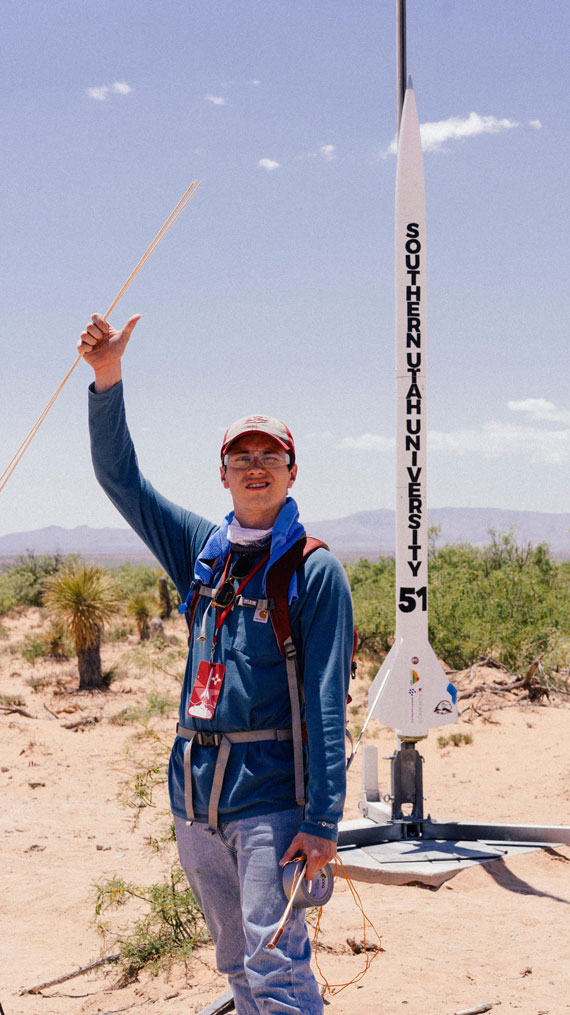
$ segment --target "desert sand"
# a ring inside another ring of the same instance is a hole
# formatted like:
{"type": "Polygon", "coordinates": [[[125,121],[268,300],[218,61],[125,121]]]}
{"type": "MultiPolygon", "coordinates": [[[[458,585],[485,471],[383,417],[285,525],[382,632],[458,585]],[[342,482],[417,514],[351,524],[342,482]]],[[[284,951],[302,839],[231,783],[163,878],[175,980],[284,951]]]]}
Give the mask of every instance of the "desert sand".
{"type": "MultiPolygon", "coordinates": [[[[145,840],[167,824],[168,803],[165,785],[155,788],[154,805],[139,816],[117,799],[132,764],[125,755],[143,751],[135,723],[119,725],[109,720],[128,707],[143,706],[152,690],[177,698],[184,641],[183,622],[167,623],[168,653],[138,648],[136,637],[103,645],[103,669],[116,668],[116,675],[107,693],[78,693],[75,660],[26,662],[17,649],[27,635],[41,633],[46,621],[38,609],[23,614],[3,619],[0,646],[0,703],[16,699],[31,717],[4,708],[0,713],[0,785],[2,801],[0,1000],[4,1015],[90,1015],[125,1011],[180,1015],[198,1012],[228,988],[215,969],[212,943],[198,947],[190,961],[154,975],[144,972],[135,983],[119,987],[119,967],[113,963],[32,994],[21,991],[81,967],[118,949],[102,941],[94,925],[94,882],[117,875],[144,885],[160,879],[174,854],[152,852],[145,840]],[[157,665],[143,664],[149,653],[157,665]]],[[[562,1015],[570,1010],[570,846],[552,847],[470,868],[435,890],[417,885],[357,884],[368,917],[377,929],[382,947],[363,979],[328,1000],[333,1015],[451,1015],[490,1003],[495,1015],[562,1015]]],[[[479,714],[468,708],[455,726],[432,732],[423,744],[425,811],[438,819],[496,820],[532,824],[570,824],[570,699],[559,695],[539,704],[486,695],[477,699],[479,714]],[[455,732],[470,733],[473,742],[441,748],[436,738],[455,732]]],[[[322,917],[318,959],[329,982],[347,982],[363,968],[363,954],[354,954],[346,939],[363,939],[362,918],[346,885],[339,881],[322,917]]],[[[349,720],[354,727],[364,722],[367,681],[362,675],[355,683],[349,720]]],[[[350,772],[346,817],[358,817],[360,770],[358,757],[350,772]]],[[[377,743],[381,757],[393,753],[395,734],[375,724],[368,742],[377,743]]],[[[153,717],[150,724],[168,739],[174,731],[175,707],[168,716],[153,717]]],[[[137,912],[131,904],[108,917],[111,927],[124,926],[137,912]]],[[[381,760],[381,789],[389,791],[389,761],[381,760]]],[[[486,677],[480,674],[458,676],[460,687],[486,677]]]]}

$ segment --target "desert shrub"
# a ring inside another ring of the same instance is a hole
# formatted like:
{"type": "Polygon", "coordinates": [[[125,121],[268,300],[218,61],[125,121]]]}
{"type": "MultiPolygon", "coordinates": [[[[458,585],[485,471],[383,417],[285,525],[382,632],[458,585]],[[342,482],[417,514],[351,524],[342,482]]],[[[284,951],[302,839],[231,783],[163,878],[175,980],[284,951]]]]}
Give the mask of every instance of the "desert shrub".
{"type": "Polygon", "coordinates": [[[31,676],[26,679],[26,684],[36,693],[50,685],[51,681],[50,675],[44,673],[37,676],[31,676]]]}
{"type": "Polygon", "coordinates": [[[125,725],[129,723],[140,723],[144,725],[154,716],[162,716],[174,713],[177,708],[177,703],[171,698],[161,692],[155,691],[149,694],[145,705],[129,707],[125,708],[110,719],[110,722],[116,725],[125,725]]]}
{"type": "Polygon", "coordinates": [[[170,618],[173,606],[168,579],[163,575],[158,577],[157,582],[157,589],[159,604],[159,615],[162,620],[170,618]]]}
{"type": "Polygon", "coordinates": [[[70,555],[65,558],[61,554],[49,555],[36,555],[33,551],[17,557],[14,564],[4,568],[0,574],[0,615],[18,607],[42,606],[43,587],[46,578],[57,573],[64,564],[70,566],[78,560],[77,555],[70,555]]]}
{"type": "Polygon", "coordinates": [[[18,647],[21,656],[33,666],[38,658],[48,658],[59,661],[66,660],[73,651],[73,647],[70,640],[66,626],[63,622],[55,620],[51,622],[44,633],[39,636],[28,635],[18,647]]]}
{"type": "Polygon", "coordinates": [[[66,625],[61,621],[53,620],[48,627],[41,639],[46,649],[47,656],[51,659],[61,661],[68,659],[73,652],[73,646],[69,637],[66,625]]]}
{"type": "Polygon", "coordinates": [[[3,694],[0,694],[0,705],[7,708],[12,707],[26,707],[26,702],[19,696],[3,694]]]}
{"type": "Polygon", "coordinates": [[[157,589],[157,580],[161,573],[159,568],[146,565],[135,565],[129,562],[125,562],[113,570],[113,576],[119,588],[122,599],[127,600],[136,595],[145,594],[155,594],[157,589]]]}
{"type": "Polygon", "coordinates": [[[443,749],[451,744],[457,748],[463,744],[467,745],[473,742],[472,734],[468,733],[453,733],[448,736],[439,736],[437,739],[438,746],[443,749]]]}
{"type": "Polygon", "coordinates": [[[149,624],[152,613],[152,605],[150,597],[148,593],[138,592],[129,597],[127,608],[128,612],[134,619],[136,623],[139,637],[139,641],[147,641],[150,637],[150,628],[149,624]]]}
{"type": "Polygon", "coordinates": [[[118,877],[99,881],[95,886],[95,912],[97,926],[107,940],[111,937],[114,944],[119,945],[124,984],[135,979],[144,967],[154,970],[170,965],[171,961],[188,959],[197,944],[209,940],[203,915],[181,869],[177,867],[172,870],[167,880],[144,887],[128,882],[118,877]],[[100,919],[106,911],[126,905],[132,899],[142,900],[146,907],[146,913],[124,930],[112,935],[100,919]]]}
{"type": "MultiPolygon", "coordinates": [[[[488,656],[514,671],[524,670],[540,653],[551,651],[557,660],[570,650],[570,565],[556,565],[544,544],[519,546],[511,533],[498,535],[492,531],[490,543],[481,549],[468,544],[445,546],[438,551],[432,545],[429,569],[429,637],[435,652],[451,667],[467,667],[475,660],[488,656]]],[[[393,561],[361,562],[347,567],[353,593],[356,626],[365,647],[370,645],[377,651],[386,651],[394,635],[395,619],[393,561]]]]}
{"type": "Polygon", "coordinates": [[[8,573],[5,571],[0,573],[0,617],[15,609],[17,604],[15,594],[8,573]]]}
{"type": "Polygon", "coordinates": [[[395,598],[395,561],[389,558],[382,558],[373,562],[363,559],[356,564],[345,565],[351,586],[356,626],[358,632],[360,649],[376,655],[387,652],[391,644],[394,634],[395,598]]]}
{"type": "Polygon", "coordinates": [[[518,547],[511,533],[501,536],[491,533],[491,542],[481,550],[471,546],[445,547],[434,557],[430,569],[430,638],[435,651],[451,666],[467,666],[481,656],[490,656],[513,671],[523,669],[555,642],[560,632],[570,628],[570,597],[561,572],[544,545],[518,547]]]}
{"type": "Polygon", "coordinates": [[[121,658],[121,665],[131,670],[132,676],[136,676],[146,673],[161,673],[173,678],[182,683],[184,674],[187,651],[186,645],[175,636],[158,635],[145,642],[127,649],[121,658]]]}
{"type": "Polygon", "coordinates": [[[25,639],[20,648],[20,653],[23,658],[33,666],[37,659],[44,657],[48,654],[46,646],[43,640],[34,636],[30,636],[25,639]]]}
{"type": "Polygon", "coordinates": [[[132,632],[131,625],[121,620],[117,622],[104,630],[103,642],[113,643],[122,641],[127,639],[132,632]]]}

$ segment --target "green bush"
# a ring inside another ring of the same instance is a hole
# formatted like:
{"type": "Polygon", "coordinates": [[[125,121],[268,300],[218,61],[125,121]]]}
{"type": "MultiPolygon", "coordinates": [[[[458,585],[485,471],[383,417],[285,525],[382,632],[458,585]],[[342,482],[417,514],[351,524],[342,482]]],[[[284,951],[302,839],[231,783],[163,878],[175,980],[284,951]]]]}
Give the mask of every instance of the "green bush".
{"type": "Polygon", "coordinates": [[[65,559],[61,554],[49,555],[37,555],[31,551],[16,558],[15,564],[5,567],[0,574],[0,614],[4,614],[18,607],[41,606],[43,586],[45,579],[59,571],[64,564],[69,565],[78,560],[77,555],[68,555],[65,559]]]}
{"type": "Polygon", "coordinates": [[[382,558],[373,562],[363,559],[356,564],[345,565],[351,586],[355,617],[355,625],[358,632],[360,650],[377,655],[388,652],[394,635],[395,597],[395,561],[389,558],[382,558]]]}
{"type": "MultiPolygon", "coordinates": [[[[551,653],[554,661],[570,653],[570,564],[557,565],[552,559],[546,545],[518,547],[512,533],[499,535],[491,531],[491,542],[481,549],[468,544],[444,546],[441,550],[431,549],[429,568],[429,635],[433,650],[452,668],[464,668],[483,657],[490,657],[513,671],[522,671],[541,653],[551,653]]],[[[364,561],[346,567],[353,593],[356,626],[364,647],[386,652],[393,640],[395,623],[394,563],[391,559],[374,562],[364,561]]]]}
{"type": "Polygon", "coordinates": [[[144,888],[117,877],[95,884],[95,913],[99,928],[107,939],[110,934],[99,918],[105,911],[123,906],[131,899],[143,900],[147,907],[146,914],[134,922],[128,929],[113,936],[113,940],[120,948],[123,977],[122,982],[127,983],[135,979],[143,968],[147,967],[154,971],[169,964],[173,961],[188,958],[197,944],[208,940],[204,917],[181,869],[175,867],[166,881],[144,888]]]}
{"type": "Polygon", "coordinates": [[[122,726],[131,723],[139,723],[145,725],[153,716],[163,716],[171,714],[175,717],[178,703],[168,696],[158,691],[153,691],[148,696],[146,705],[128,707],[111,717],[109,721],[113,724],[122,726]]]}
{"type": "Polygon", "coordinates": [[[121,620],[114,624],[104,630],[103,641],[107,643],[113,643],[126,640],[132,632],[132,626],[124,621],[121,620]]]}
{"type": "Polygon", "coordinates": [[[26,638],[21,647],[20,653],[24,659],[32,665],[34,665],[37,659],[47,656],[48,652],[45,644],[43,640],[32,636],[26,638]]]}
{"type": "Polygon", "coordinates": [[[157,580],[161,573],[160,568],[143,565],[135,565],[129,562],[125,562],[113,570],[113,576],[119,588],[122,600],[127,600],[135,596],[149,594],[156,598],[157,580]]]}

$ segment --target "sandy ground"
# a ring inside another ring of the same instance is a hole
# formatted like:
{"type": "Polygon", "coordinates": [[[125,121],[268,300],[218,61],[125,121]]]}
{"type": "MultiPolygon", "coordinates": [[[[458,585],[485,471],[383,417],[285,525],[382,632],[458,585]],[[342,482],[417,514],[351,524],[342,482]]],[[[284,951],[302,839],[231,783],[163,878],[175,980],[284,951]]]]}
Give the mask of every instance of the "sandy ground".
{"type": "MultiPolygon", "coordinates": [[[[164,827],[168,804],[164,785],[155,790],[155,808],[145,810],[139,819],[116,798],[129,768],[124,752],[142,749],[134,724],[118,725],[108,721],[123,710],[144,704],[152,690],[176,697],[185,633],[177,620],[166,631],[180,641],[153,655],[160,669],[145,664],[135,638],[103,646],[104,668],[116,667],[116,676],[108,693],[79,695],[74,661],[26,663],[17,649],[27,635],[41,633],[45,622],[38,610],[3,620],[0,642],[0,695],[18,699],[32,717],[0,711],[0,785],[2,804],[0,895],[0,1009],[7,1015],[84,1015],[144,1010],[174,1015],[198,1012],[228,987],[215,970],[211,943],[198,949],[189,963],[120,988],[118,966],[109,965],[30,995],[20,991],[71,971],[117,949],[103,943],[94,926],[93,882],[116,874],[144,885],[159,879],[169,860],[150,851],[145,839],[164,827]],[[71,730],[65,725],[91,719],[98,721],[71,730]]],[[[497,1015],[564,1015],[570,1005],[570,846],[555,847],[471,868],[436,890],[416,885],[358,885],[366,913],[379,932],[382,948],[363,980],[329,999],[333,1015],[368,1013],[387,1015],[451,1015],[491,1002],[497,1015]]],[[[423,745],[426,809],[435,819],[465,819],[570,825],[570,711],[567,697],[544,704],[510,704],[489,696],[477,699],[479,709],[497,706],[481,715],[465,711],[458,725],[433,732],[423,745]],[[472,743],[441,748],[436,736],[470,732],[472,743]]],[[[330,982],[347,982],[363,968],[363,956],[350,950],[346,938],[363,940],[362,918],[345,883],[340,882],[322,916],[319,961],[330,982]]],[[[351,771],[346,817],[358,817],[360,774],[358,760],[351,771]]],[[[356,685],[350,720],[355,725],[363,720],[367,684],[362,678],[356,685]]],[[[382,756],[393,752],[394,734],[376,727],[372,737],[382,756]]],[[[153,726],[171,737],[175,708],[169,716],[152,719],[153,726]]],[[[389,762],[381,761],[382,792],[389,790],[389,762]]],[[[126,924],[131,908],[109,918],[113,926],[126,924]]]]}

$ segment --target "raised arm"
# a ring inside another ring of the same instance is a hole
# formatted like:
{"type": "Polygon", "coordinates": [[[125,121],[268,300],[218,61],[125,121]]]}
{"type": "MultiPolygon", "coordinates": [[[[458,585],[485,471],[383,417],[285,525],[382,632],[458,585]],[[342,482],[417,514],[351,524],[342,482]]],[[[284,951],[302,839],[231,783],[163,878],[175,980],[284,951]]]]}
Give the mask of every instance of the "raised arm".
{"type": "Polygon", "coordinates": [[[196,556],[215,526],[204,518],[177,505],[163,497],[141,473],[127,424],[123,398],[121,360],[131,334],[141,315],[132,316],[119,332],[95,313],[78,341],[78,351],[95,372],[95,383],[89,389],[89,421],[93,464],[97,479],[119,512],[154,554],[175,583],[183,599],[187,595],[196,556]]]}
{"type": "Polygon", "coordinates": [[[95,373],[95,392],[100,393],[107,391],[122,379],[121,360],[133,330],[140,319],[140,315],[135,315],[130,318],[121,330],[115,329],[98,314],[94,314],[77,344],[78,352],[93,369],[95,373]]]}

